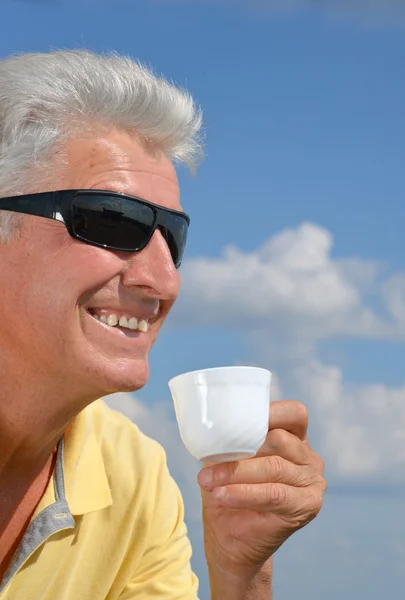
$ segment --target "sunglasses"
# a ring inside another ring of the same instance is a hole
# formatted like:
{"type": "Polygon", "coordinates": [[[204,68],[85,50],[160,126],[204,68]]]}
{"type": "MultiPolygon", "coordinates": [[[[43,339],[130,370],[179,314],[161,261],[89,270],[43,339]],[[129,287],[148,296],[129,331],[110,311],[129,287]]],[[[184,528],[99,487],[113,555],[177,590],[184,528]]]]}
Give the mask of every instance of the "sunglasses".
{"type": "Polygon", "coordinates": [[[92,245],[116,251],[137,252],[146,247],[156,229],[160,231],[164,238],[170,251],[175,268],[179,268],[183,258],[190,219],[186,213],[165,208],[136,197],[114,192],[99,190],[64,190],[0,198],[0,210],[5,210],[53,219],[63,223],[72,237],[92,245]]]}

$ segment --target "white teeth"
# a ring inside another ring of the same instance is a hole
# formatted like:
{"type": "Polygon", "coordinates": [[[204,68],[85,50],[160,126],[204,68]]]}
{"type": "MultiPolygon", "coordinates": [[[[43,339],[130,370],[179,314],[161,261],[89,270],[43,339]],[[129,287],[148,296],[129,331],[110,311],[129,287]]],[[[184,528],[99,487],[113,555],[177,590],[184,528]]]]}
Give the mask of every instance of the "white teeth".
{"type": "Polygon", "coordinates": [[[111,326],[116,326],[118,323],[118,319],[116,315],[114,314],[110,314],[107,320],[108,325],[111,326]]]}
{"type": "Polygon", "coordinates": [[[147,332],[148,330],[148,325],[147,321],[143,320],[142,319],[139,323],[138,327],[139,331],[143,332],[147,332]]]}
{"type": "Polygon", "coordinates": [[[124,316],[122,316],[119,320],[119,325],[122,327],[128,327],[128,321],[126,317],[124,316]]]}
{"type": "Polygon", "coordinates": [[[137,330],[144,333],[148,332],[149,326],[148,322],[145,320],[140,320],[135,317],[128,318],[125,316],[118,318],[116,314],[111,313],[108,317],[104,314],[100,315],[94,314],[92,316],[103,323],[108,325],[112,327],[119,325],[120,327],[127,328],[134,331],[137,330]]]}
{"type": "Polygon", "coordinates": [[[128,322],[128,327],[132,330],[136,330],[138,327],[138,321],[136,317],[131,317],[128,322]]]}

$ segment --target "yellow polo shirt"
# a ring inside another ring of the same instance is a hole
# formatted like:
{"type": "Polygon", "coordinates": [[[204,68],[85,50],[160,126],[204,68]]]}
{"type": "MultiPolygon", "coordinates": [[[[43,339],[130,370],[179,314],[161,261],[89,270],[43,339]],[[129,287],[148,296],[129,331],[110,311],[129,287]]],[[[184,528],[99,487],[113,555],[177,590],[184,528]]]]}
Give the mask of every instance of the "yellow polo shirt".
{"type": "Polygon", "coordinates": [[[167,468],[165,454],[160,445],[146,436],[128,419],[99,400],[88,407],[76,418],[59,443],[54,475],[34,515],[16,554],[0,585],[0,600],[197,600],[198,581],[190,566],[191,548],[183,518],[184,512],[181,495],[167,468]]]}

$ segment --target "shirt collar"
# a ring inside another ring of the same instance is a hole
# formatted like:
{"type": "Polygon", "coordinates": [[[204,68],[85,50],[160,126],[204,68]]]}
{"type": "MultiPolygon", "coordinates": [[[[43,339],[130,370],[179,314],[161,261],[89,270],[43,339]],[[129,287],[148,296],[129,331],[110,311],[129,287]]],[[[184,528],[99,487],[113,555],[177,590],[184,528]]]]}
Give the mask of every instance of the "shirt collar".
{"type": "Polygon", "coordinates": [[[82,515],[97,510],[103,509],[112,504],[112,496],[100,445],[95,433],[91,407],[90,405],[76,417],[66,430],[64,436],[63,459],[63,473],[66,499],[72,515],[82,515]]]}

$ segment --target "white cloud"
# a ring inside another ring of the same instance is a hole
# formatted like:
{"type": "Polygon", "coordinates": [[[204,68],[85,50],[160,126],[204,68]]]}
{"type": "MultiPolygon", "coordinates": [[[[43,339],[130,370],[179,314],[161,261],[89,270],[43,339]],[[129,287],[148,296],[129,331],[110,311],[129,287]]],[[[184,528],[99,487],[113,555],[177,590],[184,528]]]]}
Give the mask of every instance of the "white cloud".
{"type": "MultiPolygon", "coordinates": [[[[380,577],[382,568],[394,590],[402,579],[404,548],[404,526],[401,518],[403,501],[399,498],[345,497],[326,494],[324,509],[314,522],[296,534],[280,549],[275,559],[274,582],[274,594],[282,598],[308,597],[338,600],[343,596],[353,598],[364,595],[371,600],[377,600],[386,588],[380,577]],[[373,544],[369,542],[371,530],[373,544]]],[[[367,477],[404,481],[405,443],[405,388],[394,390],[381,385],[351,386],[344,383],[341,371],[335,367],[326,367],[313,360],[304,370],[302,366],[291,373],[290,382],[302,389],[304,399],[311,409],[313,431],[324,456],[330,474],[343,480],[361,483],[367,477]]],[[[200,494],[196,479],[200,465],[185,450],[180,439],[170,402],[150,407],[133,394],[120,393],[105,398],[109,405],[125,414],[147,434],[161,442],[167,453],[169,466],[183,494],[190,537],[193,547],[193,567],[200,580],[200,599],[209,599],[208,575],[204,557],[200,494]]],[[[277,389],[279,382],[275,376],[275,397],[279,397],[277,389]]]]}
{"type": "MultiPolygon", "coordinates": [[[[329,231],[310,223],[305,223],[295,229],[284,230],[268,240],[254,252],[248,253],[229,247],[221,258],[198,258],[187,261],[183,270],[183,293],[177,312],[179,325],[227,326],[243,333],[252,346],[253,362],[277,371],[273,376],[272,399],[281,399],[284,392],[304,402],[309,407],[311,423],[311,440],[325,460],[329,479],[335,482],[374,482],[405,483],[405,385],[394,388],[378,383],[355,385],[345,381],[341,367],[324,364],[319,355],[318,342],[338,336],[405,339],[405,274],[398,273],[384,277],[383,265],[356,257],[337,259],[332,256],[333,238],[329,231]]],[[[148,407],[135,396],[119,394],[109,400],[166,448],[171,469],[191,507],[196,507],[192,518],[199,518],[200,500],[196,478],[200,464],[189,456],[180,439],[172,405],[166,402],[148,407]]]]}
{"type": "MultiPolygon", "coordinates": [[[[140,399],[138,395],[124,392],[109,395],[103,399],[110,407],[122,413],[138,426],[142,432],[160,443],[166,452],[170,472],[181,489],[185,504],[186,518],[189,524],[198,524],[201,519],[201,500],[200,489],[197,482],[197,475],[203,465],[188,453],[181,440],[175,417],[173,406],[170,402],[155,403],[150,405],[140,399]]],[[[279,380],[276,373],[272,373],[271,398],[279,400],[282,396],[279,380]]]]}
{"type": "MultiPolygon", "coordinates": [[[[381,568],[394,588],[402,578],[404,546],[404,522],[401,518],[403,503],[401,499],[352,497],[348,498],[326,494],[324,509],[315,521],[292,537],[278,552],[275,560],[274,592],[278,597],[293,598],[297,596],[338,600],[343,596],[355,598],[360,594],[372,600],[379,599],[387,584],[380,579],[381,568]],[[374,542],[370,545],[370,530],[374,542]],[[350,580],[350,591],[347,586],[350,580]]],[[[366,471],[391,469],[391,458],[397,459],[398,473],[403,466],[405,444],[401,446],[400,439],[405,428],[405,389],[391,390],[383,386],[363,386],[353,387],[345,385],[340,370],[313,363],[304,372],[301,368],[292,374],[292,379],[307,392],[307,396],[317,417],[314,426],[319,430],[329,466],[344,477],[354,477],[357,482],[366,471]],[[356,430],[363,427],[368,431],[367,438],[357,435],[356,430]],[[387,446],[388,436],[393,438],[392,444],[387,446]]],[[[193,546],[193,564],[201,583],[200,598],[204,600],[209,597],[207,571],[204,558],[199,490],[195,478],[200,465],[183,449],[169,403],[149,407],[133,394],[120,393],[105,398],[109,405],[125,414],[147,434],[161,442],[166,450],[171,470],[181,488],[190,525],[189,531],[193,546]]]]}
{"type": "Polygon", "coordinates": [[[311,223],[305,223],[294,229],[287,229],[272,237],[253,252],[244,252],[234,247],[228,247],[221,258],[195,258],[186,262],[182,271],[183,289],[174,317],[179,325],[200,324],[227,327],[233,326],[248,332],[270,327],[284,336],[314,341],[339,336],[405,339],[405,276],[401,274],[387,280],[383,288],[380,279],[384,268],[379,262],[356,258],[336,259],[332,256],[333,238],[329,231],[311,223]],[[376,296],[387,307],[378,313],[367,299],[376,296]]]}
{"type": "MultiPolygon", "coordinates": [[[[296,391],[296,396],[308,406],[311,419],[310,437],[314,447],[325,459],[329,481],[333,483],[354,483],[358,485],[371,482],[396,484],[405,483],[405,387],[391,388],[382,384],[356,385],[345,383],[341,370],[337,367],[322,365],[319,361],[313,360],[290,371],[288,386],[296,391]]],[[[169,467],[185,498],[187,520],[199,522],[201,509],[200,494],[196,479],[201,466],[185,449],[181,441],[170,403],[162,403],[149,407],[134,394],[118,393],[104,399],[109,405],[124,414],[139,426],[143,432],[161,443],[167,453],[169,467]]],[[[272,400],[283,398],[276,374],[273,381],[272,400]]]]}
{"type": "MultiPolygon", "coordinates": [[[[355,385],[345,381],[341,367],[323,364],[319,354],[319,342],[336,338],[353,338],[405,340],[405,273],[385,275],[389,268],[376,262],[354,257],[339,259],[332,257],[333,237],[329,231],[310,223],[305,223],[295,229],[284,230],[268,240],[253,252],[243,252],[235,248],[228,248],[220,258],[195,258],[184,264],[182,297],[178,309],[178,326],[187,324],[236,329],[244,335],[258,364],[277,369],[283,390],[304,402],[310,410],[312,443],[325,459],[329,478],[333,481],[357,482],[386,481],[393,483],[405,483],[405,387],[391,388],[381,383],[355,385]]],[[[281,397],[281,390],[277,390],[272,399],[281,397]]],[[[275,387],[280,386],[280,380],[275,378],[275,387]]]]}
{"type": "MultiPolygon", "coordinates": [[[[381,583],[381,567],[394,588],[403,570],[404,530],[401,518],[402,500],[390,497],[392,486],[405,484],[405,385],[393,387],[380,383],[354,384],[346,380],[340,366],[325,364],[320,356],[318,342],[338,336],[405,339],[405,275],[400,273],[386,277],[383,265],[356,257],[336,260],[332,255],[333,238],[329,231],[312,224],[305,224],[300,227],[281,232],[250,254],[229,248],[220,259],[201,258],[188,261],[182,271],[184,289],[178,309],[178,326],[193,325],[226,326],[243,332],[246,340],[252,344],[252,364],[268,365],[275,370],[272,385],[272,398],[296,397],[308,406],[310,415],[310,439],[314,448],[325,460],[330,491],[339,487],[373,489],[369,484],[380,486],[382,498],[326,495],[324,508],[314,522],[293,536],[277,554],[275,563],[274,592],[281,597],[310,597],[337,600],[347,593],[352,599],[364,594],[371,600],[377,600],[386,590],[386,583],[381,583]],[[374,541],[370,546],[370,530],[374,541]]],[[[201,499],[196,477],[201,465],[189,455],[181,442],[171,402],[148,405],[136,395],[122,393],[106,397],[108,404],[127,415],[148,435],[160,442],[166,450],[170,469],[183,494],[190,535],[194,549],[194,566],[201,581],[201,599],[209,597],[201,527],[201,499]]]]}
{"type": "Polygon", "coordinates": [[[405,321],[405,274],[399,274],[391,277],[383,286],[383,296],[386,302],[387,307],[389,311],[398,322],[404,327],[405,321]]]}
{"type": "Polygon", "coordinates": [[[372,481],[378,482],[405,483],[405,384],[398,388],[391,388],[382,384],[368,384],[356,385],[344,382],[342,370],[335,366],[326,366],[314,359],[291,372],[291,377],[300,397],[309,408],[312,420],[312,435],[317,448],[325,460],[328,472],[332,479],[359,484],[372,481]]]}

